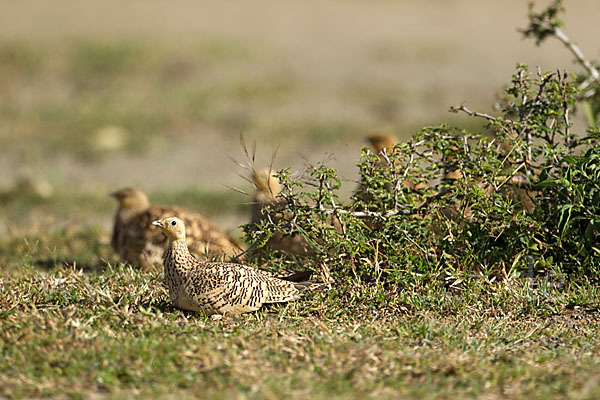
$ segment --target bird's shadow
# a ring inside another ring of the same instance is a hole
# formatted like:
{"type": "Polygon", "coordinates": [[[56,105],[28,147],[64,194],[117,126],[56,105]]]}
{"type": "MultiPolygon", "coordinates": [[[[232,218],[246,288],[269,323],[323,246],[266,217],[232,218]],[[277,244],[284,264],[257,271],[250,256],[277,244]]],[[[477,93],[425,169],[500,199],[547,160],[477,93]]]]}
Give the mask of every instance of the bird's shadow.
{"type": "MultiPolygon", "coordinates": [[[[139,302],[139,306],[143,307],[146,309],[154,309],[158,310],[163,313],[173,313],[181,310],[177,309],[168,298],[162,298],[154,300],[140,303],[139,302]]],[[[194,314],[190,312],[190,316],[194,314]]]]}

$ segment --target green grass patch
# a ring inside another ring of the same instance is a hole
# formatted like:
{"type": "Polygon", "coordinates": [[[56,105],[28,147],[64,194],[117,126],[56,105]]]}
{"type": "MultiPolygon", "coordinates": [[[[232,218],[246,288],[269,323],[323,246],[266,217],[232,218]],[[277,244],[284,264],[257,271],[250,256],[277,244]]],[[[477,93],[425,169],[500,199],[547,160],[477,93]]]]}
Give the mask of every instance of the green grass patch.
{"type": "Polygon", "coordinates": [[[480,284],[457,293],[433,286],[416,291],[401,289],[386,291],[386,302],[380,301],[377,288],[342,285],[316,292],[298,302],[266,309],[240,318],[215,321],[205,316],[175,310],[170,304],[159,273],[142,272],[125,265],[114,265],[86,272],[67,266],[57,266],[45,272],[23,265],[4,270],[0,276],[0,394],[11,398],[62,395],[85,397],[95,394],[114,396],[201,396],[209,398],[228,396],[315,398],[361,398],[365,396],[422,398],[491,397],[535,398],[566,397],[594,398],[600,391],[595,378],[600,355],[597,313],[598,297],[582,286],[543,292],[529,287],[528,281],[515,281],[511,287],[496,285],[484,290],[480,284]],[[567,306],[567,297],[584,295],[586,306],[567,306]]]}
{"type": "MultiPolygon", "coordinates": [[[[0,237],[0,396],[15,398],[64,395],[77,398],[99,395],[111,397],[227,397],[362,398],[369,396],[388,398],[457,398],[493,397],[536,398],[563,397],[595,398],[600,392],[595,376],[600,356],[597,315],[600,296],[598,288],[584,281],[558,281],[543,277],[514,279],[499,283],[476,274],[452,278],[462,284],[447,286],[443,276],[419,274],[407,267],[396,272],[402,275],[393,285],[368,284],[352,278],[312,293],[298,302],[266,308],[241,318],[216,321],[204,315],[180,311],[172,307],[162,281],[162,272],[146,272],[119,263],[109,246],[110,232],[108,224],[94,225],[91,214],[106,222],[112,218],[114,200],[98,193],[58,192],[48,197],[3,194],[2,207],[14,224],[40,214],[54,217],[51,225],[31,225],[26,232],[15,231],[0,237]]],[[[180,192],[149,192],[154,202],[186,206],[209,214],[235,209],[245,214],[241,199],[227,191],[211,193],[199,189],[180,192]]],[[[321,268],[316,263],[271,262],[254,266],[271,270],[321,268]]]]}

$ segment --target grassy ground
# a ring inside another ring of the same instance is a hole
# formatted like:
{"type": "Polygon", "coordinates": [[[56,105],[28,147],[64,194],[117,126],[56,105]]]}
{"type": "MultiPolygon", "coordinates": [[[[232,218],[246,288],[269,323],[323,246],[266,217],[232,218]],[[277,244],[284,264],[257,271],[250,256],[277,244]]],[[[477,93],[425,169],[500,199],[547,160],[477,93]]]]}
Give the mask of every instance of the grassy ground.
{"type": "MultiPolygon", "coordinates": [[[[227,398],[364,398],[458,398],[597,398],[600,393],[599,289],[588,284],[516,277],[503,284],[472,276],[461,277],[462,283],[448,286],[440,280],[407,275],[405,283],[393,288],[341,281],[290,304],[270,307],[240,318],[220,320],[175,309],[169,301],[160,272],[145,272],[118,263],[109,246],[109,231],[100,225],[70,225],[7,233],[0,240],[0,397],[14,398],[49,396],[126,398],[135,396],[227,398]]],[[[55,198],[48,207],[61,202],[55,198]]]]}
{"type": "MultiPolygon", "coordinates": [[[[448,287],[442,280],[407,275],[405,284],[386,288],[342,281],[289,305],[273,307],[234,320],[218,320],[177,310],[170,303],[159,272],[143,272],[119,262],[109,247],[110,217],[114,209],[113,200],[102,193],[57,193],[47,197],[6,192],[1,199],[9,229],[0,238],[0,396],[15,398],[49,396],[126,398],[136,396],[177,397],[298,398],[396,398],[400,395],[409,398],[597,398],[600,394],[600,343],[598,339],[600,298],[598,288],[585,284],[517,278],[501,284],[476,277],[464,277],[461,284],[448,287]]],[[[185,206],[213,214],[238,207],[239,219],[247,212],[240,200],[221,193],[187,192],[151,192],[156,201],[168,203],[185,197],[185,206]]],[[[319,267],[294,265],[291,268],[319,267]]]]}
{"type": "Polygon", "coordinates": [[[600,351],[597,290],[575,285],[560,290],[545,284],[533,289],[529,280],[515,281],[503,286],[481,283],[464,286],[460,291],[414,286],[389,290],[341,284],[315,293],[297,303],[266,309],[239,319],[218,320],[173,309],[158,273],[146,273],[121,265],[104,265],[84,270],[68,266],[32,267],[33,259],[20,266],[3,269],[0,279],[0,395],[10,397],[33,397],[59,395],[74,397],[105,396],[118,398],[136,396],[182,397],[321,398],[404,397],[413,398],[597,398],[600,394],[599,374],[600,351]]]}

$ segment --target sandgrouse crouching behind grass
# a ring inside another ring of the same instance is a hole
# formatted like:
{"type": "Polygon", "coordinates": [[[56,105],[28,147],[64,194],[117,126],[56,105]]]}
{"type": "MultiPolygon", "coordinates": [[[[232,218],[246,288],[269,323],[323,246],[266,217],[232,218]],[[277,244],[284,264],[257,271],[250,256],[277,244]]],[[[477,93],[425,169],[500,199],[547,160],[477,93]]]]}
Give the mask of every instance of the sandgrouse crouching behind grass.
{"type": "Polygon", "coordinates": [[[152,225],[152,221],[168,216],[175,216],[183,219],[188,227],[187,244],[193,254],[202,259],[210,258],[229,259],[242,253],[242,249],[232,238],[201,214],[180,207],[162,206],[152,206],[144,192],[134,188],[125,188],[110,194],[120,203],[115,219],[111,245],[123,261],[146,268],[161,265],[167,245],[166,238],[158,228],[152,225]]]}
{"type": "Polygon", "coordinates": [[[178,308],[197,312],[201,311],[211,314],[227,314],[234,315],[258,310],[263,304],[287,302],[298,299],[303,291],[314,284],[307,282],[296,283],[279,279],[267,272],[255,269],[241,264],[214,262],[201,262],[191,255],[186,244],[186,231],[184,222],[180,218],[166,217],[151,223],[160,228],[167,238],[168,242],[168,247],[164,257],[164,270],[165,280],[168,287],[170,299],[178,308]]]}

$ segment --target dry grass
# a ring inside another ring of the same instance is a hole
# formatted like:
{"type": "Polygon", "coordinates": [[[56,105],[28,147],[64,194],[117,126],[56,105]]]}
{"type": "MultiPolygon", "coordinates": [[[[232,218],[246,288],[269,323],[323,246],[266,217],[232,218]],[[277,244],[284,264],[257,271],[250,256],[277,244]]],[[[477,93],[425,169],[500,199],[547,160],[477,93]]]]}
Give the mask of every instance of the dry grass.
{"type": "MultiPolygon", "coordinates": [[[[5,197],[3,207],[8,212],[11,230],[0,237],[0,396],[12,398],[51,396],[161,397],[342,398],[398,398],[514,397],[519,398],[593,398],[600,394],[597,365],[600,360],[600,345],[597,334],[598,289],[590,285],[569,283],[564,288],[549,281],[514,280],[503,285],[478,278],[465,277],[460,291],[447,289],[436,280],[409,279],[396,287],[379,287],[341,279],[328,290],[317,291],[301,301],[267,309],[240,318],[216,321],[202,315],[179,311],[170,304],[160,272],[148,273],[119,263],[109,247],[109,224],[86,224],[81,221],[109,221],[114,206],[104,194],[58,194],[45,199],[31,196],[5,197]],[[24,215],[48,217],[21,224],[18,217],[24,215]]],[[[166,192],[152,195],[165,203],[181,197],[205,202],[202,208],[211,209],[202,191],[184,196],[166,192]]],[[[229,200],[216,196],[213,208],[229,200]]]]}
{"type": "Polygon", "coordinates": [[[527,282],[515,282],[514,288],[498,287],[491,291],[472,288],[459,295],[432,288],[407,288],[385,293],[371,288],[342,285],[317,293],[299,302],[272,308],[238,318],[218,321],[172,308],[158,273],[144,273],[127,266],[109,266],[86,272],[70,267],[53,267],[45,273],[26,265],[3,270],[0,280],[0,342],[0,395],[16,398],[61,395],[84,397],[96,394],[112,397],[147,396],[209,397],[298,398],[361,398],[365,396],[423,398],[501,397],[526,398],[593,398],[600,393],[597,364],[600,360],[600,344],[598,340],[597,295],[575,287],[563,292],[528,288],[527,282]]]}

